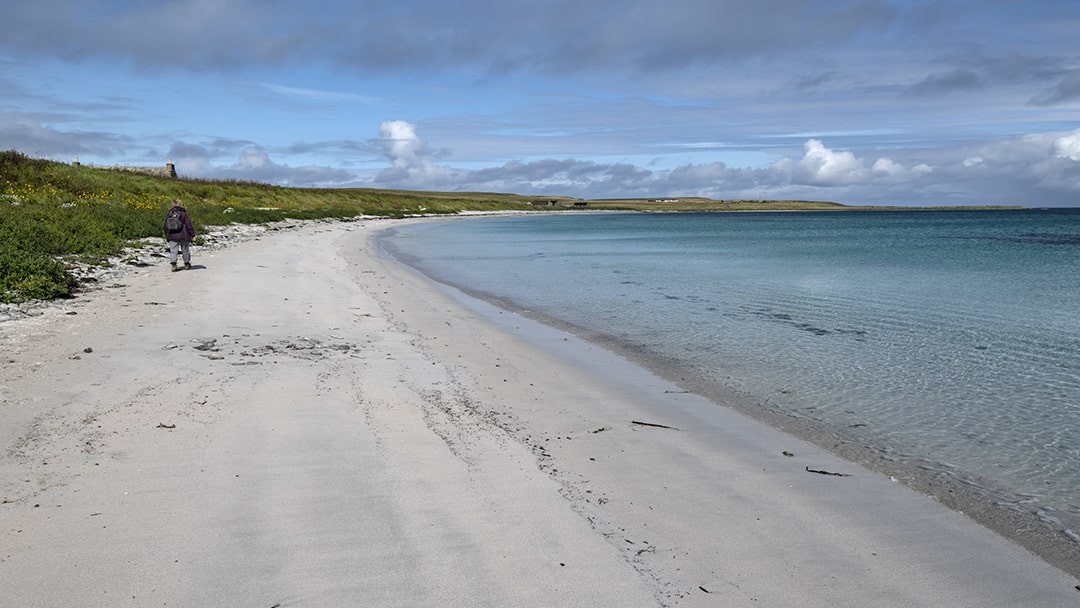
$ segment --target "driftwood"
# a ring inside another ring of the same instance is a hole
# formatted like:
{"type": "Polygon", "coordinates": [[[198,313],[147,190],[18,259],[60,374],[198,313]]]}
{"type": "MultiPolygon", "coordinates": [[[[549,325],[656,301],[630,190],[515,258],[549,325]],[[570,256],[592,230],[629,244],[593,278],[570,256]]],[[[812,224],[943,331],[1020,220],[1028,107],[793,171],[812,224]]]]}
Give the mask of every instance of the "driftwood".
{"type": "Polygon", "coordinates": [[[631,424],[642,426],[675,430],[679,430],[678,428],[661,424],[651,423],[633,420],[631,424]]]}
{"type": "Polygon", "coordinates": [[[833,472],[822,470],[810,469],[809,467],[805,467],[805,470],[810,473],[832,476],[847,477],[851,476],[850,474],[833,472]]]}

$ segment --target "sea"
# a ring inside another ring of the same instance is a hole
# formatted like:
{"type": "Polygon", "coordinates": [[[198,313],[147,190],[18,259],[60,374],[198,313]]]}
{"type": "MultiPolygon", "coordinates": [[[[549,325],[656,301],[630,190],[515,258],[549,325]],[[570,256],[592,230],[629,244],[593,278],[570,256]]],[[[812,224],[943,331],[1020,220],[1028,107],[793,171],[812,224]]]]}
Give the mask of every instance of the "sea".
{"type": "Polygon", "coordinates": [[[1060,542],[1080,544],[1080,209],[960,210],[701,213],[610,213],[570,211],[407,223],[383,232],[382,249],[438,282],[598,339],[651,368],[671,371],[705,394],[736,396],[751,415],[786,418],[835,444],[857,447],[847,455],[909,480],[928,492],[964,491],[989,509],[1047,531],[1060,542]]]}

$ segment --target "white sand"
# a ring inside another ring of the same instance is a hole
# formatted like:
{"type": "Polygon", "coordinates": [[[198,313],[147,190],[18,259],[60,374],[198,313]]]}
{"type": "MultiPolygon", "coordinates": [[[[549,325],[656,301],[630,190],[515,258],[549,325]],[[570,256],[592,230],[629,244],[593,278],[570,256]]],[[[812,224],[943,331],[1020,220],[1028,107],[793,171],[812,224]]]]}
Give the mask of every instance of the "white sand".
{"type": "Polygon", "coordinates": [[[1080,604],[1077,580],[938,503],[797,440],[679,390],[613,355],[570,336],[440,289],[369,251],[368,235],[388,221],[315,225],[215,252],[196,252],[196,269],[172,274],[164,267],[133,271],[118,286],[76,299],[43,317],[0,324],[0,601],[11,606],[819,606],[1070,606],[1080,604]],[[842,477],[808,473],[805,468],[850,474],[842,477]]]}

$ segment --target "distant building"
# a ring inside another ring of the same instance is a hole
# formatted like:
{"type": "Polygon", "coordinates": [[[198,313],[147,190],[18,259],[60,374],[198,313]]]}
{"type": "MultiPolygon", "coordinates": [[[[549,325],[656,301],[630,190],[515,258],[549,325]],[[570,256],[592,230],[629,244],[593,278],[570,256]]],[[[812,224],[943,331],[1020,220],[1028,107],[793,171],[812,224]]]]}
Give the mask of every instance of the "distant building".
{"type": "Polygon", "coordinates": [[[550,199],[548,200],[535,200],[531,202],[531,205],[536,206],[558,206],[558,200],[550,199]]]}

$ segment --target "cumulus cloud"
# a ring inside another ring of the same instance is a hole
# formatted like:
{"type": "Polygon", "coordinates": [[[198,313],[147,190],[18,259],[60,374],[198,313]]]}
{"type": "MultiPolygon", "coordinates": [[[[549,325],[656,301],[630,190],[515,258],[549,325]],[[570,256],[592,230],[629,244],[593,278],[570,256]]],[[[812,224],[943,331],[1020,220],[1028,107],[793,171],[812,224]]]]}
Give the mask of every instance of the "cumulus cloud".
{"type": "Polygon", "coordinates": [[[905,174],[906,172],[903,166],[887,158],[881,158],[875,161],[871,169],[875,174],[889,176],[896,176],[905,174]]]}
{"type": "Polygon", "coordinates": [[[1053,147],[1055,156],[1062,158],[1066,158],[1073,161],[1080,161],[1080,128],[1055,140],[1053,147]]]}
{"type": "Polygon", "coordinates": [[[1034,182],[1034,187],[1040,190],[1059,193],[1066,196],[1071,195],[1071,205],[1080,206],[1080,128],[1071,132],[1056,135],[1046,134],[1031,139],[1041,158],[1036,158],[1026,169],[1026,175],[1034,182]]]}
{"type": "Polygon", "coordinates": [[[429,165],[428,161],[421,156],[424,149],[424,144],[416,134],[415,125],[401,120],[385,121],[380,127],[380,141],[383,142],[386,156],[390,159],[396,168],[422,167],[429,165]]]}
{"type": "Polygon", "coordinates": [[[378,173],[374,179],[374,184],[390,187],[404,187],[435,190],[444,189],[455,189],[455,184],[461,181],[461,172],[446,167],[436,166],[429,156],[429,149],[417,134],[415,125],[403,120],[384,121],[379,128],[379,140],[383,149],[383,155],[391,161],[392,167],[378,173]]]}
{"type": "Polygon", "coordinates": [[[791,182],[817,186],[827,186],[846,185],[859,182],[866,178],[867,172],[863,162],[850,151],[834,151],[826,147],[820,140],[810,139],[804,145],[804,155],[801,159],[795,160],[784,158],[773,165],[774,170],[789,177],[791,182]]]}

